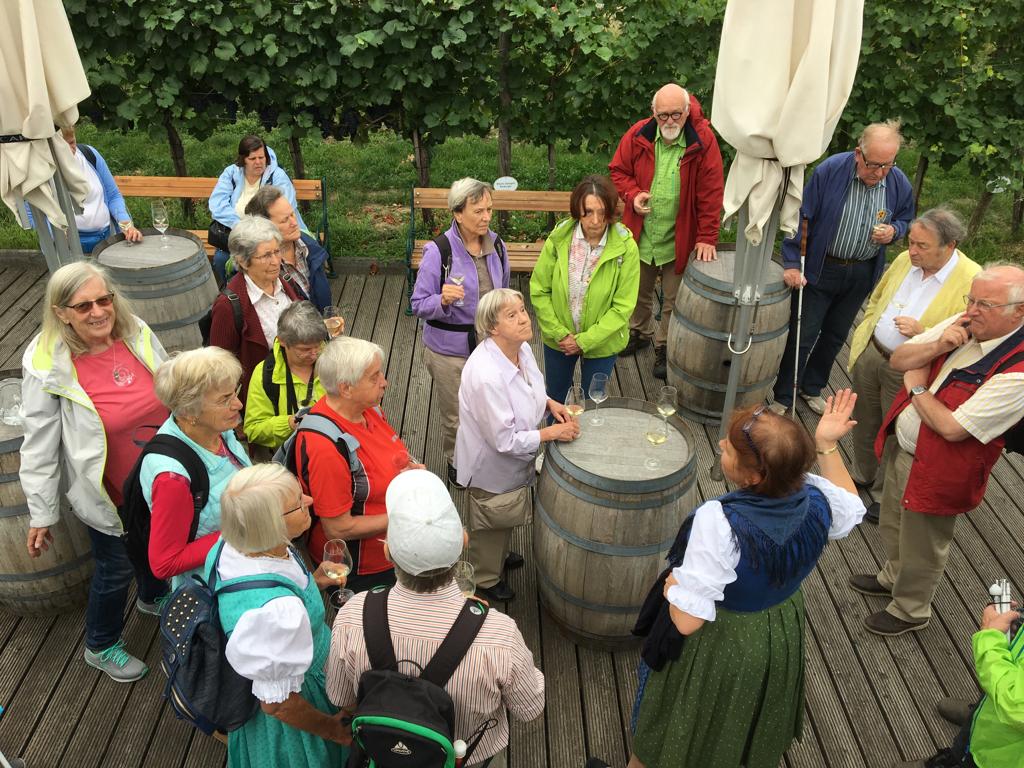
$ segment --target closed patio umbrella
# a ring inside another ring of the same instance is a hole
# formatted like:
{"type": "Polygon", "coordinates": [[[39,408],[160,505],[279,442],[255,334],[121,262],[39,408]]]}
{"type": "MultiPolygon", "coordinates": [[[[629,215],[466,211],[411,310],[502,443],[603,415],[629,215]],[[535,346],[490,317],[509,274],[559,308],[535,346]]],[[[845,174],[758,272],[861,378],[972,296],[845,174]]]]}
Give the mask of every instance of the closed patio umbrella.
{"type": "Polygon", "coordinates": [[[722,423],[722,437],[734,403],[745,351],[749,348],[751,324],[763,286],[763,279],[778,227],[790,236],[797,231],[805,167],[825,152],[850,94],[857,69],[862,31],[863,0],[729,0],[725,13],[717,66],[711,123],[725,141],[737,150],[725,185],[725,218],[738,214],[734,294],[737,304],[730,347],[733,352],[722,423]]]}
{"type": "Polygon", "coordinates": [[[74,258],[81,258],[81,250],[74,224],[74,212],[80,211],[89,187],[66,144],[55,131],[55,126],[64,127],[74,125],[78,118],[78,103],[89,96],[90,90],[61,0],[3,0],[0,4],[0,196],[24,227],[28,226],[24,204],[29,203],[42,250],[51,269],[74,258]]]}

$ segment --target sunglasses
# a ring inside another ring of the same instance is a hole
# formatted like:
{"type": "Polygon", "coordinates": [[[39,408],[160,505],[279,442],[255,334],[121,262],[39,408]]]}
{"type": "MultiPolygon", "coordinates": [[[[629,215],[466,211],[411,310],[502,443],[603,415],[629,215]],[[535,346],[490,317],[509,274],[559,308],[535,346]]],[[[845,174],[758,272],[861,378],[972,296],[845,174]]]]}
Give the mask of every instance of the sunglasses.
{"type": "Polygon", "coordinates": [[[748,445],[755,456],[758,462],[759,467],[763,465],[763,458],[759,450],[754,442],[750,433],[754,422],[766,411],[766,406],[759,406],[752,414],[750,419],[743,425],[742,430],[748,445]]]}
{"type": "Polygon", "coordinates": [[[72,305],[63,305],[68,309],[72,310],[79,314],[84,315],[88,313],[92,310],[94,304],[98,307],[104,308],[112,305],[114,298],[114,293],[109,293],[94,300],[80,302],[72,305]]]}

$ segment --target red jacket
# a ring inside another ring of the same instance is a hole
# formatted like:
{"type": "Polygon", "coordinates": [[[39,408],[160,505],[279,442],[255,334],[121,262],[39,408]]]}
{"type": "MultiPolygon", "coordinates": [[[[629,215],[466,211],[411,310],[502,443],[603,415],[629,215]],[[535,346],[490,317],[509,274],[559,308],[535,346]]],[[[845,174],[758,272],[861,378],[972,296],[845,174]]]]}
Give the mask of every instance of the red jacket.
{"type": "MultiPolygon", "coordinates": [[[[724,192],[723,164],[717,141],[709,122],[703,115],[698,99],[691,95],[689,115],[684,126],[686,149],[680,168],[680,203],[675,230],[676,255],[675,272],[682,274],[697,241],[714,245],[718,240],[724,192]]],[[[624,202],[622,221],[632,232],[635,240],[639,243],[644,218],[634,211],[633,200],[638,193],[649,191],[654,173],[654,144],[658,122],[652,117],[636,122],[622,138],[609,166],[611,178],[624,202]]]]}
{"type": "MultiPolygon", "coordinates": [[[[991,471],[1002,451],[1005,442],[1002,435],[985,445],[972,436],[958,442],[948,442],[922,421],[911,468],[902,500],[904,508],[920,513],[944,516],[961,514],[976,508],[983,499],[991,471]]],[[[1024,341],[1019,333],[991,353],[999,355],[995,364],[986,364],[984,359],[964,369],[954,369],[934,397],[952,411],[968,400],[984,382],[997,373],[1024,371],[1024,360],[1010,360],[1024,351],[1024,341]]],[[[911,402],[911,395],[904,389],[895,398],[876,439],[875,452],[880,459],[886,438],[893,432],[896,419],[911,402]]],[[[932,361],[929,382],[933,382],[947,357],[941,355],[932,361]]]]}
{"type": "MultiPolygon", "coordinates": [[[[256,365],[265,359],[270,352],[257,314],[249,298],[243,273],[239,272],[227,282],[226,287],[235,293],[239,298],[242,314],[242,323],[241,334],[237,332],[231,305],[227,297],[222,292],[213,303],[210,336],[210,345],[220,347],[229,351],[237,356],[242,366],[241,397],[244,402],[249,386],[249,380],[256,365]]],[[[300,299],[289,280],[281,280],[284,292],[293,301],[300,299]]]]}

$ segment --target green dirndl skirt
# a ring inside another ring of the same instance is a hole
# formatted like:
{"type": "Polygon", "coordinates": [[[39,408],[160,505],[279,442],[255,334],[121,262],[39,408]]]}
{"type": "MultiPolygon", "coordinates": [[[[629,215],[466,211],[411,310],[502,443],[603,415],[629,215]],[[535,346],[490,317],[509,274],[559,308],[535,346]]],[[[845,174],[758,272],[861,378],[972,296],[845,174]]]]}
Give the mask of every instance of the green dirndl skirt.
{"type": "Polygon", "coordinates": [[[802,591],[798,591],[786,601],[758,613],[744,613],[718,608],[716,619],[686,638],[680,658],[658,671],[651,671],[641,702],[633,750],[646,768],[739,768],[777,768],[784,752],[802,732],[804,693],[804,634],[805,612],[802,591]]]}

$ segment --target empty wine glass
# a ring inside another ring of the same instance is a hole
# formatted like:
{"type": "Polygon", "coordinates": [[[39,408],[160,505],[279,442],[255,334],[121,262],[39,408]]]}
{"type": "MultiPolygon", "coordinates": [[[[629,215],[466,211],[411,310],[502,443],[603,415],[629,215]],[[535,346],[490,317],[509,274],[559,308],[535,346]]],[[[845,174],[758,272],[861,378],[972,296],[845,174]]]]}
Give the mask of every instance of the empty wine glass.
{"type": "Polygon", "coordinates": [[[599,426],[604,424],[604,418],[598,414],[600,404],[608,398],[607,386],[608,380],[608,375],[604,373],[595,373],[591,380],[588,391],[589,397],[596,403],[595,414],[590,421],[591,425],[599,426]]]}
{"type": "MultiPolygon", "coordinates": [[[[657,405],[658,412],[666,423],[668,418],[676,412],[677,392],[676,388],[672,386],[663,386],[660,390],[657,405]]],[[[669,433],[666,428],[666,435],[669,433]]]]}
{"type": "MultiPolygon", "coordinates": [[[[462,274],[449,274],[449,279],[451,283],[457,286],[462,286],[466,276],[462,274]]],[[[459,298],[454,302],[454,306],[464,306],[464,298],[459,298]]]]}
{"type": "Polygon", "coordinates": [[[165,233],[169,225],[169,221],[166,206],[163,200],[154,200],[151,206],[153,225],[161,234],[161,249],[169,248],[168,244],[169,240],[165,233]]]}
{"type": "MultiPolygon", "coordinates": [[[[663,445],[668,440],[668,429],[667,420],[658,415],[652,414],[648,422],[645,433],[645,437],[648,442],[655,447],[663,445]]],[[[644,463],[645,468],[652,470],[658,469],[661,465],[661,461],[656,457],[652,455],[647,458],[644,463]]]]}
{"type": "Polygon", "coordinates": [[[566,396],[565,403],[566,409],[570,416],[575,420],[585,411],[585,400],[582,386],[578,385],[574,385],[569,388],[566,396]]]}
{"type": "Polygon", "coordinates": [[[355,596],[355,592],[346,588],[340,588],[333,592],[328,599],[328,609],[326,613],[326,622],[328,626],[332,626],[339,610],[350,600],[355,596]]]}
{"type": "Polygon", "coordinates": [[[461,560],[456,562],[453,568],[453,576],[460,590],[465,597],[472,598],[475,594],[476,589],[475,570],[474,566],[468,561],[461,560]]]}
{"type": "Polygon", "coordinates": [[[332,539],[325,543],[323,560],[326,564],[325,569],[328,576],[332,578],[344,578],[348,576],[354,563],[345,541],[341,539],[332,539]]]}
{"type": "Polygon", "coordinates": [[[342,334],[344,330],[344,320],[338,307],[334,306],[328,306],[323,309],[322,314],[325,324],[332,339],[342,334]]]}

